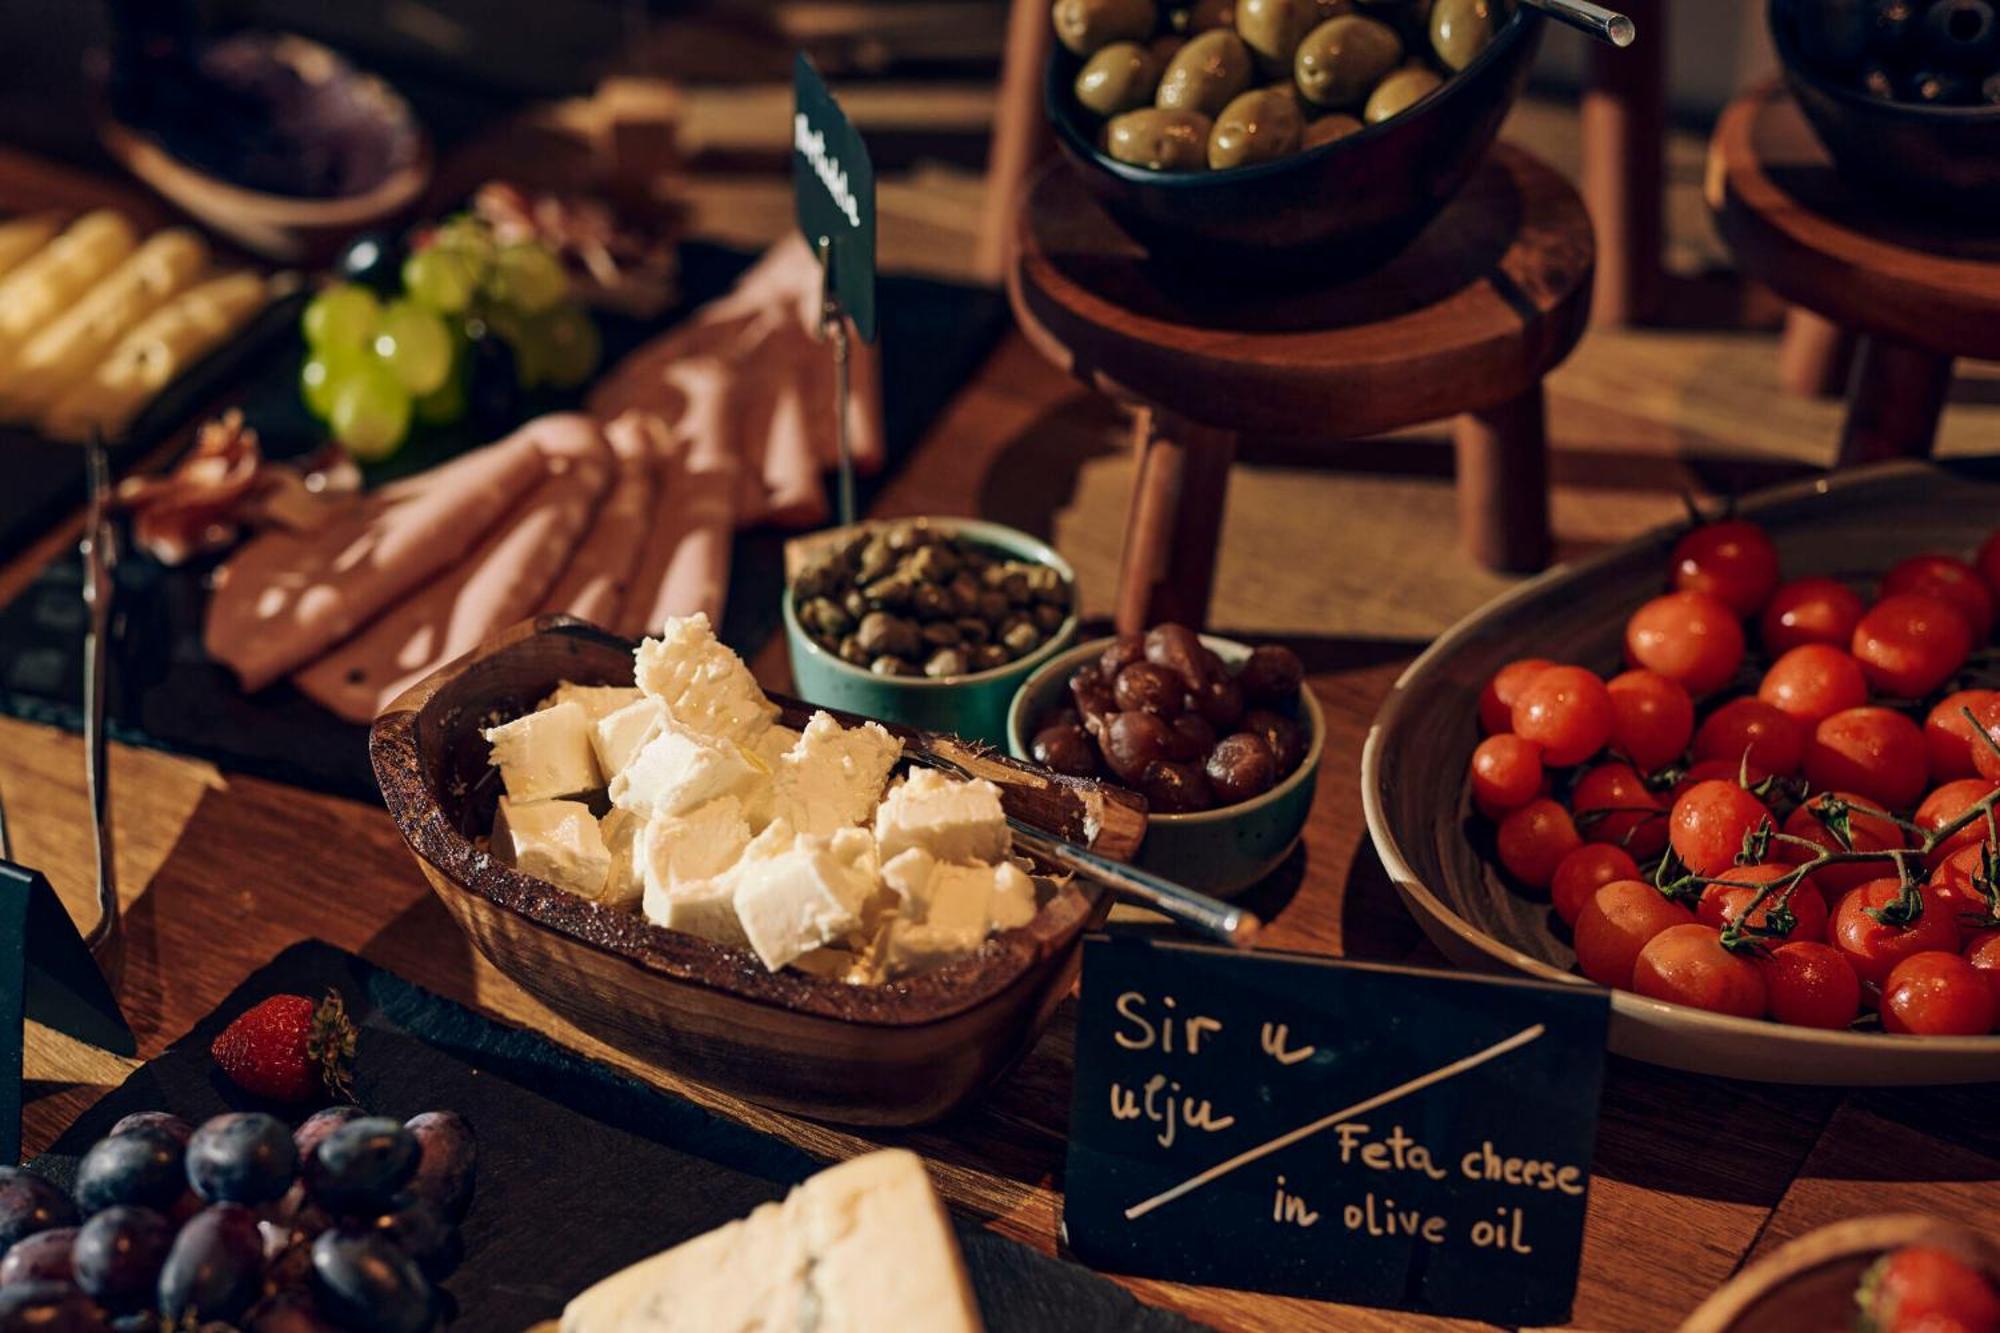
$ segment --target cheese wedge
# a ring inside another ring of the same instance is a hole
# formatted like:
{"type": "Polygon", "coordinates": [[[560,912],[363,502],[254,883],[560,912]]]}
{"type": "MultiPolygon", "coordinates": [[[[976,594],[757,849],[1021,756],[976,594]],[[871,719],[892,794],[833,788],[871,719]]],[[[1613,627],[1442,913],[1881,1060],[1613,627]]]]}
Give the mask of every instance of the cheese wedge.
{"type": "Polygon", "coordinates": [[[130,221],[112,210],[99,210],[85,215],[0,280],[0,383],[6,383],[15,351],[130,254],[138,241],[130,221]]]}
{"type": "Polygon", "coordinates": [[[869,1153],[821,1172],[794,1189],[782,1203],[767,1203],[742,1219],[654,1256],[596,1284],[570,1301],[561,1319],[561,1333],[775,1333],[880,1333],[889,1329],[936,1333],[982,1333],[983,1326],[947,1214],[931,1186],[921,1159],[905,1149],[869,1153]]]}

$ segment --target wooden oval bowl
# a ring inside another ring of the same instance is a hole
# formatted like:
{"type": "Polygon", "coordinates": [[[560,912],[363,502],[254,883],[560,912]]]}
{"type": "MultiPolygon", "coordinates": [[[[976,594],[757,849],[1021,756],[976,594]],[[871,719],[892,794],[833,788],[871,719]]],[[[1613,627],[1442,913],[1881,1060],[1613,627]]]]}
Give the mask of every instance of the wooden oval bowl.
{"type": "MultiPolygon", "coordinates": [[[[1109,898],[1066,883],[1029,925],[993,935],[978,952],[934,971],[879,986],[855,986],[792,972],[768,973],[754,955],[653,925],[642,917],[589,901],[509,867],[483,849],[500,789],[480,729],[529,710],[560,682],[630,685],[635,644],[570,617],[546,616],[518,625],[409,689],[376,720],[369,751],[385,803],[435,892],[480,951],[501,971],[578,1027],[643,1060],[775,1109],[846,1124],[900,1126],[940,1119],[976,1096],[1025,1054],[1075,980],[1082,933],[1109,912],[1109,898]]],[[[1001,786],[1009,814],[1118,859],[1130,858],[1144,834],[1144,808],[1126,793],[1033,769],[972,745],[891,725],[911,753],[933,753],[1001,786]]],[[[815,709],[777,696],[786,725],[802,727],[815,709]]]]}
{"type": "Polygon", "coordinates": [[[2000,1284],[2000,1247],[1991,1238],[1952,1223],[1918,1214],[1892,1214],[1857,1218],[1823,1227],[1791,1241],[1743,1270],[1712,1295],[1680,1326],[1679,1333],[1795,1333],[1848,1330],[1855,1327],[1855,1290],[1864,1273],[1880,1256],[1914,1244],[1948,1250],[1984,1269],[1990,1280],[2000,1284]]]}
{"type": "MultiPolygon", "coordinates": [[[[1371,839],[1400,895],[1427,934],[1455,963],[1581,985],[1592,984],[1570,971],[1575,956],[1547,901],[1509,886],[1480,848],[1491,846],[1490,825],[1471,808],[1464,774],[1479,736],[1475,702],[1485,682],[1501,665],[1526,656],[1555,657],[1604,672],[1620,668],[1624,625],[1632,610],[1664,590],[1669,551],[1684,529],[1672,526],[1531,580],[1452,627],[1411,665],[1394,687],[1371,729],[1363,754],[1362,792],[1371,839]]],[[[2000,523],[2000,461],[1901,463],[1855,470],[1767,491],[1738,504],[1738,512],[1765,525],[1779,548],[1786,577],[1873,574],[1918,551],[1971,551],[2000,523]]],[[[1977,1082],[2000,1078],[2000,1037],[1905,1037],[1874,1032],[1822,1031],[1725,1016],[1614,990],[1609,1045],[1619,1054],[1699,1073],[1772,1082],[1837,1085],[1903,1085],[1977,1082]]]]}

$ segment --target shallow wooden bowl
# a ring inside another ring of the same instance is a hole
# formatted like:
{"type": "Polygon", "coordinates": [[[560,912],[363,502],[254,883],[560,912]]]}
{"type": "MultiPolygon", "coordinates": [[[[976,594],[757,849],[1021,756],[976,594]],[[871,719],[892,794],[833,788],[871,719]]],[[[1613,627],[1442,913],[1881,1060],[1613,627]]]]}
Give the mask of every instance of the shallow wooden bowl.
{"type": "MultiPolygon", "coordinates": [[[[1633,610],[1664,590],[1670,549],[1683,529],[1662,529],[1573,565],[1559,566],[1491,603],[1446,632],[1404,672],[1377,716],[1363,754],[1363,801],[1372,841],[1406,905],[1438,947],[1459,964],[1588,986],[1570,970],[1575,956],[1544,895],[1535,898],[1506,883],[1482,848],[1491,850],[1490,825],[1471,809],[1464,775],[1479,734],[1475,704],[1484,683],[1501,665],[1523,657],[1551,657],[1608,672],[1620,669],[1624,624],[1633,610]]],[[[1786,577],[1875,575],[1906,556],[1925,551],[1970,552],[2000,523],[2000,461],[1901,463],[1856,470],[1763,492],[1738,504],[1738,512],[1766,526],[1778,547],[1786,577]]],[[[2000,1037],[1908,1037],[1873,1032],[1821,1031],[1726,1016],[1615,991],[1608,1044],[1620,1054],[1692,1072],[1772,1082],[1835,1085],[1899,1085],[1964,1083],[2000,1079],[2000,1037]]]]}
{"type": "MultiPolygon", "coordinates": [[[[560,682],[630,685],[634,644],[572,618],[548,615],[515,627],[411,688],[378,718],[370,734],[371,759],[385,802],[430,883],[462,929],[493,964],[579,1028],[642,1060],[776,1109],[847,1124],[898,1126],[938,1120],[978,1095],[1029,1049],[1077,975],[1082,933],[1106,915],[1109,899],[1067,883],[1028,925],[992,936],[979,952],[930,973],[873,988],[765,969],[753,955],[653,925],[642,917],[593,903],[503,864],[481,847],[500,791],[480,728],[529,710],[560,682]]],[[[912,753],[934,753],[1000,785],[1008,813],[1115,858],[1129,858],[1144,835],[1144,808],[1128,793],[1040,771],[959,741],[891,726],[912,753]]],[[[803,726],[813,707],[778,697],[786,725],[803,726]]]]}
{"type": "Polygon", "coordinates": [[[1983,1269],[1992,1281],[2000,1282],[2000,1247],[1992,1239],[1957,1225],[1918,1214],[1891,1214],[1858,1218],[1826,1226],[1793,1240],[1739,1273],[1704,1302],[1680,1327],[1679,1333],[1793,1333],[1849,1330],[1856,1326],[1855,1290],[1865,1272],[1878,1259],[1892,1250],[1918,1245],[1948,1250],[1983,1269]]]}

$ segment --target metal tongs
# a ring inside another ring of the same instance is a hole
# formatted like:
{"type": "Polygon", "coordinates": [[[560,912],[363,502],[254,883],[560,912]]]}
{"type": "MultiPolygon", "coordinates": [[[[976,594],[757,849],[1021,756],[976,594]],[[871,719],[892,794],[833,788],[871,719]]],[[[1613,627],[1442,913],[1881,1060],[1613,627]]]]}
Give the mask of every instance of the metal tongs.
{"type": "Polygon", "coordinates": [[[1620,48],[1631,46],[1637,35],[1636,26],[1629,17],[1585,0],[1524,0],[1528,5],[1607,43],[1620,48]]]}
{"type": "Polygon", "coordinates": [[[79,549],[84,565],[83,599],[88,610],[84,673],[84,731],[86,774],[95,847],[99,916],[84,942],[108,978],[113,978],[121,960],[120,904],[117,891],[112,824],[109,815],[109,777],[106,726],[106,705],[109,634],[117,558],[116,538],[110,515],[111,479],[109,460],[101,437],[94,432],[86,447],[90,507],[79,549]]]}

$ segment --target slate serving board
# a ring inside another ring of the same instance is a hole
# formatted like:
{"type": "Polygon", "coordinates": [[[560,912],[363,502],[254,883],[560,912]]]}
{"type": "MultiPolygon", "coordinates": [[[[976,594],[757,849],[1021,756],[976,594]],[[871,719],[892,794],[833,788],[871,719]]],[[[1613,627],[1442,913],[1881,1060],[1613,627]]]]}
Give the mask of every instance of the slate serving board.
{"type": "MultiPolygon", "coordinates": [[[[210,759],[226,768],[362,800],[377,800],[362,727],[342,722],[283,683],[246,698],[227,671],[207,661],[201,631],[213,558],[170,569],[128,548],[119,570],[107,709],[111,735],[117,740],[210,759]]],[[[1009,318],[1003,297],[986,288],[889,275],[878,286],[887,466],[858,489],[863,509],[988,353],[1009,318]]],[[[81,561],[66,552],[0,611],[0,713],[74,730],[81,729],[83,616],[81,561]]],[[[317,448],[324,436],[299,403],[295,382],[302,349],[295,334],[268,340],[243,369],[240,403],[273,457],[290,457],[317,448]]],[[[722,637],[747,656],[778,629],[785,532],[761,528],[737,535],[722,637]]],[[[718,246],[687,244],[681,250],[682,305],[655,321],[602,320],[607,363],[727,289],[756,256],[718,246]]],[[[370,476],[371,483],[415,470],[487,441],[487,435],[462,429],[427,433],[370,476]]],[[[532,413],[574,405],[580,395],[543,394],[531,403],[532,413]]]]}
{"type": "MultiPolygon", "coordinates": [[[[454,1330],[516,1330],[558,1314],[572,1294],[629,1264],[743,1215],[827,1165],[786,1144],[580,1058],[535,1034],[500,1025],[328,944],[312,940],[292,947],[254,974],[190,1032],[83,1115],[31,1166],[68,1185],[81,1154],[126,1113],[165,1109],[195,1122],[230,1109],[264,1109],[216,1073],[206,1050],[226,1022],[271,993],[341,991],[360,1029],[355,1066],[356,1100],[371,1111],[405,1118],[427,1109],[455,1109],[472,1120],[478,1140],[477,1194],[462,1227],[468,1258],[447,1284],[461,1311],[454,1330]]],[[[1176,1333],[1201,1327],[1178,1315],[1142,1305],[1111,1281],[955,1218],[954,1222],[989,1333],[1092,1332],[1176,1333]]]]}

